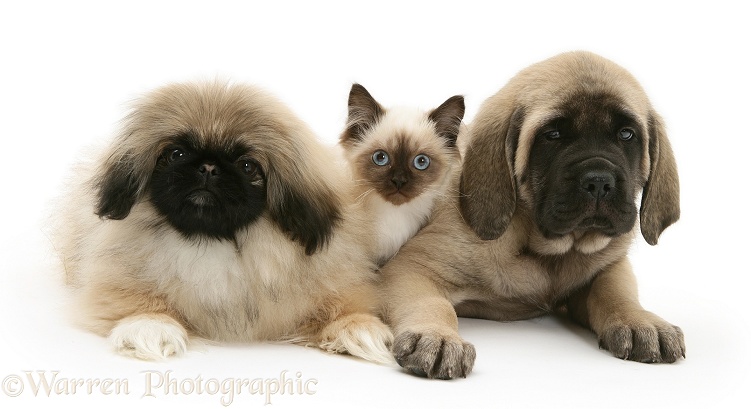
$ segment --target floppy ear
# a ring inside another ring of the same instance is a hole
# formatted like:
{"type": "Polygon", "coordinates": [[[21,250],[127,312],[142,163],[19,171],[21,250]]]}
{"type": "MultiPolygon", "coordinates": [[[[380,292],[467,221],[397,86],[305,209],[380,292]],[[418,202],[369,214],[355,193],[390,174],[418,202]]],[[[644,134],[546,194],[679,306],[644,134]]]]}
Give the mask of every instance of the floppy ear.
{"type": "Polygon", "coordinates": [[[446,140],[446,145],[450,147],[455,147],[460,127],[465,111],[465,105],[463,96],[457,95],[450,98],[429,114],[429,119],[435,123],[438,135],[446,140]]]}
{"type": "Polygon", "coordinates": [[[513,161],[519,130],[524,119],[524,113],[521,107],[512,112],[510,107],[486,105],[482,113],[470,126],[470,141],[464,157],[460,186],[460,202],[462,214],[465,220],[482,240],[491,240],[499,238],[507,227],[516,208],[516,190],[513,170],[513,161]]]}
{"type": "Polygon", "coordinates": [[[311,255],[325,246],[333,233],[333,229],[340,219],[340,203],[337,195],[325,182],[320,174],[310,169],[306,170],[294,165],[283,171],[273,168],[269,171],[267,181],[268,202],[271,218],[289,235],[292,240],[297,241],[304,247],[307,255],[311,255]]]}
{"type": "Polygon", "coordinates": [[[668,140],[662,119],[657,113],[651,111],[649,121],[649,140],[650,174],[643,189],[640,213],[640,223],[642,235],[651,246],[657,244],[660,234],[669,226],[678,220],[680,216],[679,189],[679,182],[676,164],[671,146],[668,140]]]}
{"type": "Polygon", "coordinates": [[[95,213],[102,218],[120,220],[128,216],[132,208],[141,195],[142,187],[145,185],[136,171],[135,166],[135,161],[127,159],[128,155],[120,157],[114,155],[109,158],[100,171],[100,175],[94,184],[97,191],[97,200],[95,213]]]}
{"type": "Polygon", "coordinates": [[[362,140],[366,131],[374,126],[383,114],[384,110],[381,106],[362,85],[355,83],[351,88],[348,100],[348,116],[346,128],[340,138],[341,142],[348,143],[354,143],[362,140]]]}

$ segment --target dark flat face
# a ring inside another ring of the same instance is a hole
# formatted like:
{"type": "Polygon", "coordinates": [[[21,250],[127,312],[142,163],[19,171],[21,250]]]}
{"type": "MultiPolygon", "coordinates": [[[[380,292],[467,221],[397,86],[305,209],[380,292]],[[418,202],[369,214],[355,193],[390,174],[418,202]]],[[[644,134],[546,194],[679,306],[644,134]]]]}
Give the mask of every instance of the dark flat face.
{"type": "Polygon", "coordinates": [[[531,149],[527,174],[522,175],[522,180],[531,186],[535,219],[542,233],[547,237],[552,238],[573,232],[597,231],[609,236],[616,236],[631,231],[636,220],[637,210],[635,202],[637,192],[641,187],[640,174],[646,132],[617,99],[607,95],[578,95],[563,105],[563,115],[550,121],[538,130],[531,149]]]}
{"type": "Polygon", "coordinates": [[[150,188],[150,199],[157,209],[171,225],[187,237],[203,237],[232,240],[238,230],[249,225],[261,215],[266,206],[266,183],[263,171],[253,156],[249,147],[240,145],[228,146],[207,146],[196,135],[178,135],[162,152],[151,179],[150,188]]]}

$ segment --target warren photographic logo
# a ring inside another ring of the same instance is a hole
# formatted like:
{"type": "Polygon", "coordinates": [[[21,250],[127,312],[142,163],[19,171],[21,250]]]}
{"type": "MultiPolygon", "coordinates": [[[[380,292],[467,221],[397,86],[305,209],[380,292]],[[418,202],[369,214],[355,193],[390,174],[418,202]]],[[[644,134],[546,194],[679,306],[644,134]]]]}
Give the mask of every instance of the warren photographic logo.
{"type": "Polygon", "coordinates": [[[232,405],[239,397],[246,396],[261,397],[265,405],[271,405],[273,399],[280,396],[309,396],[317,393],[318,379],[304,377],[302,372],[281,371],[278,377],[262,378],[205,378],[200,375],[190,377],[178,376],[172,371],[156,371],[148,370],[141,372],[139,379],[117,378],[74,378],[63,376],[60,371],[26,371],[16,374],[11,374],[4,377],[0,386],[3,394],[11,398],[26,395],[41,398],[54,396],[99,395],[137,395],[144,399],[151,399],[166,396],[181,396],[204,395],[217,396],[221,404],[226,407],[232,405]]]}

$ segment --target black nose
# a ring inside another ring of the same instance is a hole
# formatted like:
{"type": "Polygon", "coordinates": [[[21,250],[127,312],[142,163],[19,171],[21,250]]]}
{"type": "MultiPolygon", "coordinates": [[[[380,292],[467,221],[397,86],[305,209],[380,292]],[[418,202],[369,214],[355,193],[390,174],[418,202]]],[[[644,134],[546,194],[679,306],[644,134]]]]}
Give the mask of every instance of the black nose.
{"type": "Polygon", "coordinates": [[[590,171],[583,175],[580,180],[580,185],[582,189],[590,194],[594,198],[604,198],[611,190],[615,188],[615,178],[612,173],[603,171],[590,171]]]}
{"type": "Polygon", "coordinates": [[[215,176],[219,174],[220,173],[220,169],[216,165],[209,163],[203,163],[199,168],[199,173],[203,175],[204,177],[215,176]]]}
{"type": "Polygon", "coordinates": [[[398,172],[393,175],[393,176],[391,180],[394,185],[397,189],[401,189],[401,187],[405,185],[408,181],[407,177],[402,172],[398,172]]]}

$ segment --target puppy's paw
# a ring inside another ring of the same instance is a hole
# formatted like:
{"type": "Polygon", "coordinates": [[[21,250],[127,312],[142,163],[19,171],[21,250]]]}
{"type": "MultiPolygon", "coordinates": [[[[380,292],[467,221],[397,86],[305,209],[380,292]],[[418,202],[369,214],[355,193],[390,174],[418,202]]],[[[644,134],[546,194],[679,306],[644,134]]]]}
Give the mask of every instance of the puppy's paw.
{"type": "Polygon", "coordinates": [[[138,315],[125,318],[119,321],[110,334],[109,338],[118,353],[144,360],[161,360],[173,355],[179,356],[186,351],[188,338],[186,330],[182,326],[169,316],[158,314],[138,315]]]}
{"type": "Polygon", "coordinates": [[[416,374],[430,378],[445,379],[451,379],[459,377],[466,377],[472,370],[476,355],[475,349],[473,345],[464,341],[458,334],[452,331],[430,330],[423,331],[409,331],[398,334],[394,339],[393,353],[399,365],[416,374]]]}
{"type": "Polygon", "coordinates": [[[640,314],[626,319],[614,319],[607,323],[599,338],[600,347],[608,350],[615,356],[622,359],[648,363],[672,363],[685,356],[685,346],[683,333],[680,328],[669,323],[649,312],[644,311],[640,314]]]}
{"type": "Polygon", "coordinates": [[[321,333],[319,347],[325,351],[337,353],[347,353],[371,361],[384,364],[393,364],[394,360],[390,350],[393,340],[393,335],[389,328],[383,322],[373,315],[362,313],[356,313],[340,317],[326,326],[321,333]]]}

